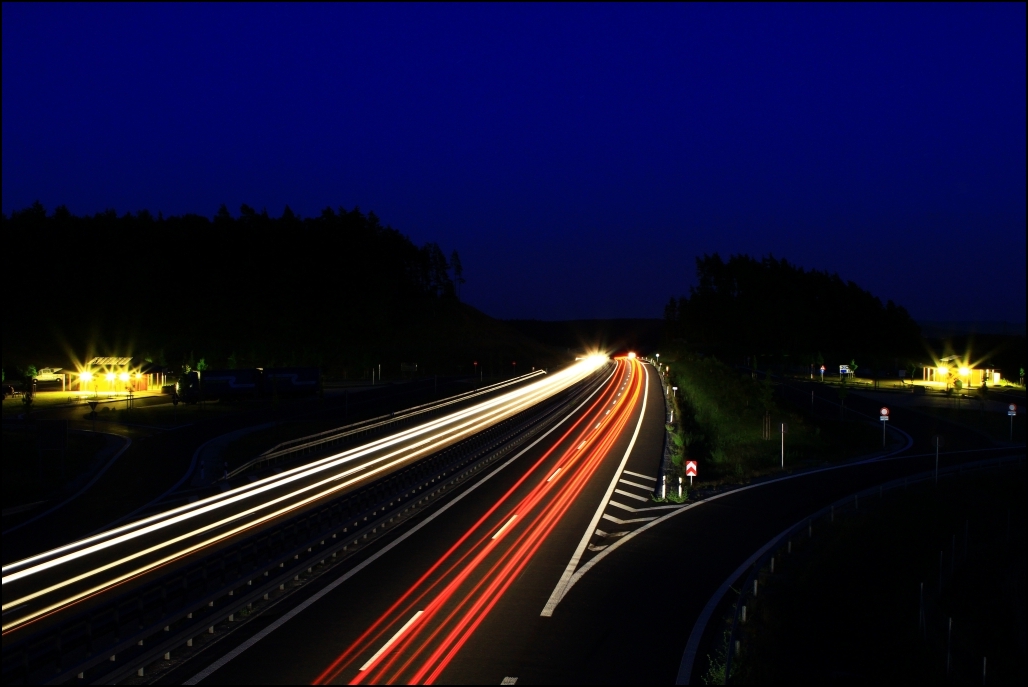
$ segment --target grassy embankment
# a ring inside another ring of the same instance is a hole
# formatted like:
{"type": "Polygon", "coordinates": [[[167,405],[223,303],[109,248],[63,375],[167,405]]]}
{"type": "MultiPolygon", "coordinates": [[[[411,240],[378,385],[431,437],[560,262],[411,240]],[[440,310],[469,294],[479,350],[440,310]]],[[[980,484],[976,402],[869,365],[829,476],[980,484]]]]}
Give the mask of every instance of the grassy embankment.
{"type": "Polygon", "coordinates": [[[774,574],[762,576],[760,597],[748,599],[749,622],[741,626],[739,660],[733,662],[731,683],[981,683],[983,657],[987,659],[987,684],[1022,682],[1026,665],[1023,649],[1025,606],[1025,474],[1022,467],[1004,472],[944,479],[938,486],[895,492],[882,503],[837,520],[821,536],[816,523],[814,539],[796,538],[791,555],[782,554],[774,574]],[[948,618],[952,618],[950,672],[946,671],[948,618]],[[919,624],[921,584],[924,588],[924,625],[919,624]]]}
{"type": "Polygon", "coordinates": [[[779,397],[771,380],[754,380],[749,373],[736,370],[712,358],[683,354],[669,365],[672,385],[679,387],[675,401],[675,425],[672,429],[672,440],[676,446],[674,461],[678,469],[684,459],[699,460],[699,478],[706,484],[744,480],[781,470],[781,436],[779,428],[783,421],[789,426],[785,439],[785,466],[787,470],[842,460],[881,448],[881,431],[865,422],[822,416],[811,416],[808,409],[796,406],[779,397]],[[770,418],[770,436],[765,439],[763,431],[766,416],[770,418]]]}
{"type": "Polygon", "coordinates": [[[106,439],[100,435],[69,433],[63,468],[60,453],[46,451],[41,455],[38,449],[36,432],[4,430],[2,434],[2,492],[4,509],[53,498],[63,485],[72,481],[90,466],[97,452],[104,446],[106,439]]]}

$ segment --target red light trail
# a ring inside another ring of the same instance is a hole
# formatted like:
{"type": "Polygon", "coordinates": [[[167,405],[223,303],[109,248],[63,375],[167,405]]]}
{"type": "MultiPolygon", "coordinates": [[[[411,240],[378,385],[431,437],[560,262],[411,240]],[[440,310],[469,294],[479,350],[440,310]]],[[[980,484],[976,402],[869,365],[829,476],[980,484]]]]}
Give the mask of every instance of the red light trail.
{"type": "Polygon", "coordinates": [[[522,572],[603,463],[639,404],[643,387],[643,368],[636,359],[618,359],[618,367],[603,393],[525,472],[435,563],[362,634],[313,681],[318,685],[346,679],[352,683],[434,683],[522,572]],[[516,504],[510,505],[519,489],[532,487],[516,504]]]}

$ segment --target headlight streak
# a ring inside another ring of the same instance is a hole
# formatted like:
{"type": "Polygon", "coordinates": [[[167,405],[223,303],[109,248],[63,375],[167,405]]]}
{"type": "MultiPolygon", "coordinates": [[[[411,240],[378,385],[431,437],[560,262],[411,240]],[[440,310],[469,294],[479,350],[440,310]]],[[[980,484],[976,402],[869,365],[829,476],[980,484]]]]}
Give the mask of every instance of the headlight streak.
{"type": "MultiPolygon", "coordinates": [[[[523,475],[513,487],[440,558],[370,627],[341,655],[314,680],[316,684],[334,681],[365,651],[376,645],[402,618],[406,618],[416,605],[425,611],[416,627],[389,648],[376,666],[355,676],[353,682],[422,681],[431,682],[437,678],[490,611],[574,502],[618,439],[637,405],[641,386],[635,383],[614,416],[603,413],[600,431],[590,425],[596,421],[591,413],[600,411],[610,398],[600,399],[523,475]],[[551,474],[544,473],[535,487],[501,519],[503,526],[497,532],[493,517],[499,508],[583,422],[588,433],[575,439],[558,460],[559,467],[551,474]],[[478,541],[469,547],[452,564],[447,562],[476,532],[478,541]],[[481,578],[457,600],[457,593],[473,574],[481,578]],[[500,556],[483,572],[476,571],[494,553],[500,556]],[[584,436],[588,436],[589,450],[580,452],[577,447],[584,436]],[[415,661],[421,665],[413,676],[406,672],[415,661]],[[534,512],[547,496],[552,496],[539,513],[534,512]],[[432,593],[436,597],[426,606],[423,601],[432,593]],[[430,648],[444,632],[444,637],[434,650],[430,648]],[[447,569],[429,583],[435,572],[443,568],[447,569]]],[[[639,364],[618,361],[624,374],[639,364]]],[[[608,394],[617,389],[617,384],[612,384],[608,394]]]]}
{"type": "Polygon", "coordinates": [[[111,531],[5,567],[4,585],[54,567],[190,519],[349,462],[373,452],[441,427],[436,433],[392,452],[292,492],[149,547],[5,603],[2,610],[14,609],[40,597],[160,550],[249,516],[332,483],[331,487],[210,538],[55,602],[5,623],[3,627],[4,634],[67,605],[95,595],[103,590],[260,525],[418,457],[490,426],[571,385],[596,369],[602,361],[591,359],[534,384],[444,418],[289,471],[280,475],[113,530],[120,536],[111,538],[111,531]],[[65,554],[30,567],[24,566],[61,552],[65,554]],[[461,421],[472,415],[477,415],[456,426],[444,427],[461,421]],[[362,473],[351,479],[345,479],[357,472],[362,473]],[[94,542],[83,549],[82,544],[94,542]]]}
{"type": "MultiPolygon", "coordinates": [[[[185,513],[194,516],[209,512],[209,505],[229,505],[250,495],[254,495],[369,454],[386,446],[390,446],[496,406],[510,403],[519,396],[530,394],[535,398],[552,395],[569,386],[590,372],[586,361],[575,367],[556,373],[548,378],[459,412],[373,441],[366,444],[286,471],[199,501],[172,509],[62,547],[15,562],[2,568],[4,584],[24,576],[16,574],[21,568],[64,552],[78,549],[84,553],[92,553],[104,547],[81,548],[88,544],[106,539],[112,545],[123,542],[125,538],[109,539],[113,536],[135,531],[143,535],[155,530],[144,526],[162,521],[174,524],[183,519],[173,517],[185,513]]],[[[57,562],[65,562],[71,558],[63,557],[57,562]]]]}
{"type": "MultiPolygon", "coordinates": [[[[427,444],[428,439],[413,445],[421,449],[412,452],[406,447],[358,467],[295,491],[218,521],[191,531],[82,574],[5,604],[4,611],[9,606],[15,606],[136,559],[258,512],[306,492],[336,481],[370,466],[401,454],[401,459],[367,472],[356,478],[335,486],[287,507],[263,516],[257,520],[213,538],[113,580],[103,586],[119,583],[144,572],[151,567],[158,566],[239,533],[244,530],[294,510],[383,471],[408,461],[427,451],[432,453],[444,443],[452,443],[454,438],[474,433],[493,423],[486,421],[473,426],[469,422],[461,427],[465,431],[445,437],[445,441],[437,441],[433,444],[427,444]]],[[[59,605],[67,603],[96,592],[100,588],[93,588],[59,605]]],[[[505,411],[515,413],[526,407],[526,402],[505,411]]],[[[200,512],[213,511],[213,505],[200,512]]],[[[59,562],[52,562],[45,567],[51,567],[59,562]]],[[[30,575],[32,571],[25,571],[22,575],[30,575]]],[[[53,610],[53,606],[41,612],[53,610]]],[[[12,575],[13,580],[20,576],[12,575]]]]}
{"type": "MultiPolygon", "coordinates": [[[[441,583],[465,560],[474,553],[475,548],[483,544],[489,535],[484,535],[455,561],[426,588],[419,590],[461,547],[471,537],[484,525],[547,460],[561,444],[569,438],[597,407],[602,407],[606,402],[609,391],[599,396],[585,412],[535,461],[505,494],[484,513],[472,527],[467,530],[398,600],[341,655],[313,681],[317,684],[331,681],[342,671],[347,663],[366,641],[371,643],[378,642],[388,630],[388,622],[392,613],[417,592],[417,596],[410,602],[409,609],[417,604],[441,583]]],[[[607,382],[618,374],[616,369],[608,378],[607,382]]]]}

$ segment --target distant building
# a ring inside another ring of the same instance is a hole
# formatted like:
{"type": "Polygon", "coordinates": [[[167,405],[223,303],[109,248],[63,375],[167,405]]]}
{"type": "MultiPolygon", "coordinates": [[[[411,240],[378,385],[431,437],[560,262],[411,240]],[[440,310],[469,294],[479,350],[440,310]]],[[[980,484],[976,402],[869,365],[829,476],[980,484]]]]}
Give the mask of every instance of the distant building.
{"type": "Polygon", "coordinates": [[[924,366],[923,371],[923,382],[944,384],[948,387],[958,380],[961,382],[961,386],[968,388],[980,387],[984,384],[998,385],[1002,378],[1000,369],[989,367],[976,367],[959,361],[955,355],[941,360],[934,366],[924,366]]]}
{"type": "Polygon", "coordinates": [[[166,383],[165,374],[150,363],[133,364],[133,357],[94,357],[82,366],[78,374],[78,390],[83,392],[102,393],[121,393],[146,391],[150,389],[159,389],[166,383]]]}

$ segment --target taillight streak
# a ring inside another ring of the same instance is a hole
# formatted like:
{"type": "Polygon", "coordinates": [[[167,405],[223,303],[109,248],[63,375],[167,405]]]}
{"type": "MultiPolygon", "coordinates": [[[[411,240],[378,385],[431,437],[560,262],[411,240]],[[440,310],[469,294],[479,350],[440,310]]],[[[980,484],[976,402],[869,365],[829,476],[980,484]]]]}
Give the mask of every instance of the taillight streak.
{"type": "MultiPolygon", "coordinates": [[[[630,366],[626,364],[617,383],[590,407],[518,481],[369,628],[314,681],[320,683],[334,680],[362,652],[378,641],[428,595],[445,583],[428,605],[416,626],[402,636],[375,665],[355,676],[354,682],[396,680],[419,660],[441,634],[446,633],[443,640],[422,663],[412,681],[435,680],[487,615],[570,507],[608,454],[636,407],[640,393],[639,374],[632,375],[625,401],[614,406],[618,413],[599,415],[599,426],[577,438],[558,460],[558,468],[529,492],[506,516],[500,529],[493,525],[437,578],[423,590],[417,591],[458,549],[473,536],[564,441],[585,421],[596,422],[593,412],[599,412],[609,405],[630,366]],[[458,590],[494,551],[500,556],[440,622],[431,622],[455,597],[458,590]],[[534,508],[549,494],[553,498],[537,515],[534,508]],[[398,668],[393,667],[415,645],[416,649],[398,668]],[[593,445],[586,451],[579,451],[582,438],[593,445]],[[469,603],[456,625],[447,631],[448,626],[469,603]],[[515,536],[496,537],[508,528],[515,536]],[[396,611],[406,603],[406,607],[400,614],[396,611]]],[[[636,373],[640,365],[632,364],[636,373]]]]}
{"type": "MultiPolygon", "coordinates": [[[[553,444],[510,488],[496,503],[492,506],[398,599],[386,610],[374,624],[352,643],[350,647],[313,680],[316,685],[332,681],[343,671],[355,652],[361,650],[368,643],[377,643],[395,621],[393,614],[407,600],[499,509],[535,472],[568,437],[598,408],[602,408],[609,400],[618,383],[613,383],[553,444]]],[[[489,537],[487,533],[455,561],[434,581],[412,599],[402,615],[404,616],[427,595],[440,584],[489,537]]],[[[616,373],[611,375],[611,380],[619,377],[616,373]]],[[[619,360],[618,367],[623,366],[619,360]]],[[[625,370],[619,372],[624,376],[625,370]]]]}

